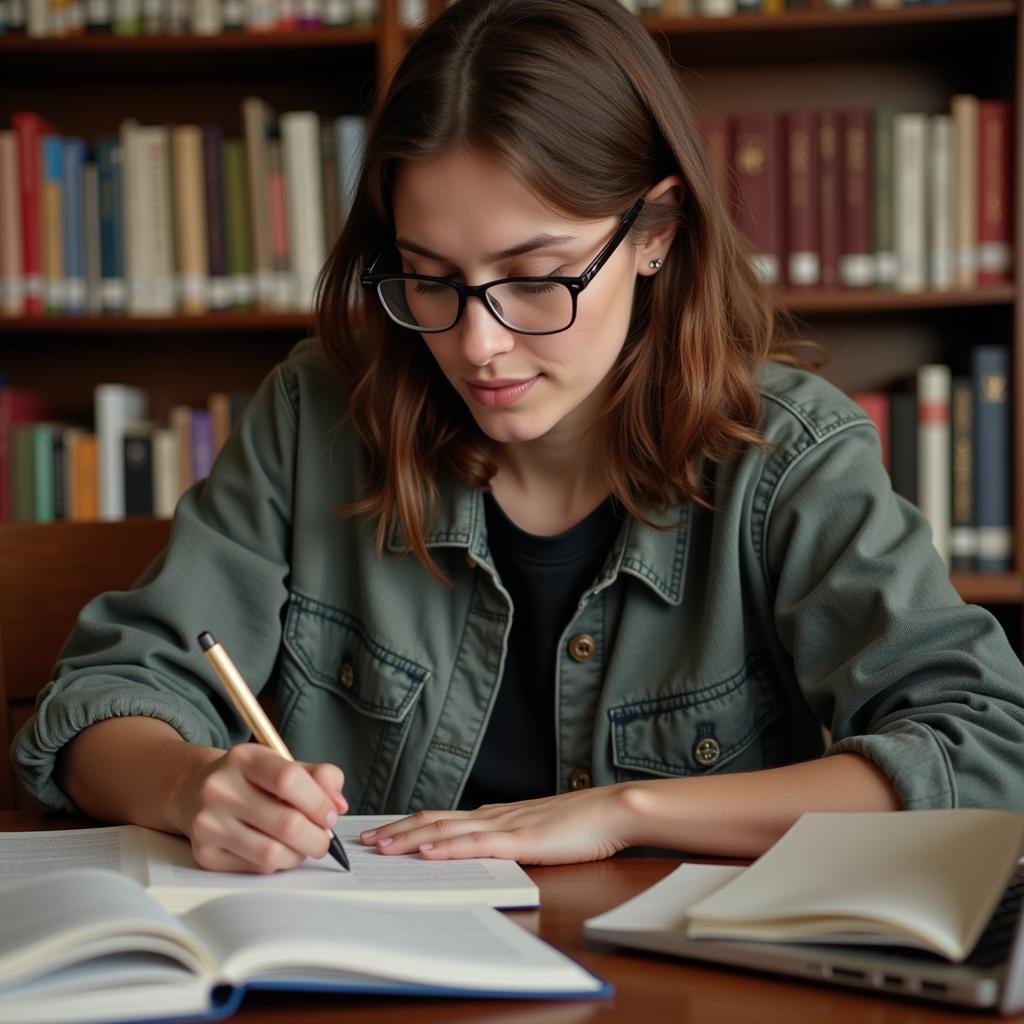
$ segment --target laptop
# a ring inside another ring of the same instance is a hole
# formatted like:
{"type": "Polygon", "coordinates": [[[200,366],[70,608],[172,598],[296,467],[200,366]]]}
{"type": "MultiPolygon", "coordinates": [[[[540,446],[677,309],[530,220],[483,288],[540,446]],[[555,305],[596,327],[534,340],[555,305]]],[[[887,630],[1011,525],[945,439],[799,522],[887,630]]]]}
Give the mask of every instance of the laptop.
{"type": "Polygon", "coordinates": [[[1024,1009],[1024,864],[1012,877],[999,905],[969,956],[961,963],[952,963],[930,952],[900,946],[811,944],[686,938],[685,928],[686,909],[742,869],[712,865],[684,864],[656,885],[618,907],[583,923],[587,937],[618,945],[697,960],[964,1007],[996,1009],[1005,1015],[1024,1009]]]}

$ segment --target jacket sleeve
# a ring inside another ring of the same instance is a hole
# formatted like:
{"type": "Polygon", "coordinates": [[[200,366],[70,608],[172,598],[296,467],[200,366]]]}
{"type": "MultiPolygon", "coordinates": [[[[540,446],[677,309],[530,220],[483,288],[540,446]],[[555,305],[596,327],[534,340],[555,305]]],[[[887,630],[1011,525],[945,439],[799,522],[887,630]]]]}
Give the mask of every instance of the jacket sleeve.
{"type": "Polygon", "coordinates": [[[289,562],[297,399],[286,364],[282,364],[261,385],[219,456],[208,479],[193,486],[178,502],[168,546],[129,591],[105,593],[86,605],[58,658],[51,681],[40,693],[33,716],[14,738],[10,755],[17,776],[43,807],[78,810],[54,779],[54,760],[62,747],[93,722],[120,716],[150,716],[167,722],[189,742],[224,748],[245,738],[248,733],[225,698],[196,641],[199,633],[208,629],[222,642],[255,692],[269,679],[278,652],[289,562]]]}
{"type": "Polygon", "coordinates": [[[981,607],[963,604],[949,581],[946,566],[932,544],[930,528],[919,510],[894,493],[881,461],[877,435],[871,423],[853,422],[773,467],[778,477],[768,518],[765,554],[779,637],[792,656],[801,689],[819,720],[831,730],[833,743],[826,754],[853,751],[870,759],[888,776],[905,809],[970,806],[1024,811],[1024,670],[996,619],[981,607]]]}

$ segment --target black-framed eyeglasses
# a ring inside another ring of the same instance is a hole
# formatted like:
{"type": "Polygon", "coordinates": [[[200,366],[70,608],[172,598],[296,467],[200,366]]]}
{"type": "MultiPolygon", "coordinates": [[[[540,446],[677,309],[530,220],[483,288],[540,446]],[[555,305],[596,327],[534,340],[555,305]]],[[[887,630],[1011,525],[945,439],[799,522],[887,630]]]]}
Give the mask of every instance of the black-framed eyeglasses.
{"type": "Polygon", "coordinates": [[[641,196],[624,216],[617,230],[582,274],[576,277],[509,277],[474,286],[460,283],[449,278],[401,273],[375,273],[374,269],[383,257],[379,254],[361,278],[364,287],[374,287],[384,309],[393,321],[403,327],[423,333],[437,333],[451,330],[460,320],[469,297],[476,296],[502,325],[517,333],[535,335],[555,334],[567,330],[576,321],[578,296],[587,287],[624,239],[646,201],[641,196]]]}

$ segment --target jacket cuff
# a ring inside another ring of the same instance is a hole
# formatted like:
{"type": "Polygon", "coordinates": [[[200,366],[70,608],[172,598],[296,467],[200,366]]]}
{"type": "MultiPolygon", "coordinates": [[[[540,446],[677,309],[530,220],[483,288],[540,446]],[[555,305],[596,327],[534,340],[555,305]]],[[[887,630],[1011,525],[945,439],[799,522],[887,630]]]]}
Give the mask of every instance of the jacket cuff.
{"type": "Polygon", "coordinates": [[[889,779],[904,810],[954,808],[958,805],[954,774],[946,752],[931,728],[926,724],[911,720],[902,720],[871,734],[846,737],[829,747],[824,756],[847,752],[857,753],[872,761],[889,779]]]}

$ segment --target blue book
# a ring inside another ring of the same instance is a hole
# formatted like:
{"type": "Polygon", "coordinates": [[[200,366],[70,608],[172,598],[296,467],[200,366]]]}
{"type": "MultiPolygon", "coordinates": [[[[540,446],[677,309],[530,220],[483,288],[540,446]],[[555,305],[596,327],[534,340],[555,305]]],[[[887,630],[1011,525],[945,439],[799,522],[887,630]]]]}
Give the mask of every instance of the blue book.
{"type": "Polygon", "coordinates": [[[977,550],[976,567],[978,572],[997,573],[1010,571],[1012,564],[1012,492],[1010,386],[1010,351],[1006,346],[982,345],[972,349],[972,374],[974,393],[974,450],[976,454],[974,480],[975,497],[974,508],[977,531],[977,550]]]}
{"type": "Polygon", "coordinates": [[[383,904],[344,899],[347,878],[338,880],[336,899],[319,892],[271,891],[262,877],[231,879],[239,891],[209,899],[175,917],[136,880],[114,870],[83,867],[25,877],[5,887],[0,925],[0,1002],[5,1020],[67,1021],[74,1020],[134,1021],[221,1019],[236,1011],[246,991],[337,993],[339,1010],[355,995],[506,999],[594,999],[610,996],[611,986],[491,906],[383,904]]]}
{"type": "Polygon", "coordinates": [[[63,145],[61,137],[56,135],[44,135],[41,140],[42,162],[42,193],[41,197],[42,215],[42,264],[45,312],[51,315],[58,315],[64,312],[65,302],[63,255],[63,243],[59,244],[56,252],[50,251],[51,240],[55,234],[58,240],[62,238],[63,232],[63,145]],[[55,217],[56,225],[50,223],[55,217]]]}
{"type": "Polygon", "coordinates": [[[81,138],[65,138],[63,142],[63,199],[65,303],[64,308],[65,312],[72,315],[83,315],[86,310],[86,287],[83,189],[83,167],[85,156],[85,144],[81,138]]]}
{"type": "Polygon", "coordinates": [[[117,137],[101,137],[95,143],[99,197],[99,212],[102,309],[108,313],[123,313],[126,308],[123,202],[122,148],[117,137]]]}

